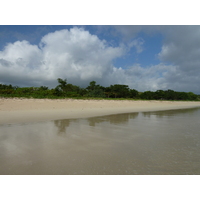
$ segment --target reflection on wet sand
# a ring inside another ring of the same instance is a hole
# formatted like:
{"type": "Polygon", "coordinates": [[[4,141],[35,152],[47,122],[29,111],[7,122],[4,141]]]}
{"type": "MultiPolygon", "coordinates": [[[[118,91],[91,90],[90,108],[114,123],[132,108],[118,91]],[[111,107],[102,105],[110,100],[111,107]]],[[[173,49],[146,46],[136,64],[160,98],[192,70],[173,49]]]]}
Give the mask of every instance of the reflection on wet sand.
{"type": "Polygon", "coordinates": [[[54,120],[54,124],[57,128],[57,135],[63,136],[66,135],[67,130],[67,126],[68,128],[70,126],[70,122],[79,120],[77,119],[73,119],[75,120],[69,119],[66,119],[62,120],[54,120]]]}
{"type": "Polygon", "coordinates": [[[88,118],[89,126],[95,126],[97,123],[108,122],[111,124],[121,124],[126,125],[124,124],[128,123],[129,119],[133,119],[137,117],[138,115],[138,113],[128,113],[130,114],[125,114],[111,115],[100,117],[98,117],[88,118]]]}
{"type": "Polygon", "coordinates": [[[148,117],[155,116],[159,118],[166,117],[170,118],[171,117],[175,115],[175,116],[179,116],[185,114],[189,115],[190,114],[194,114],[195,112],[199,112],[199,109],[195,108],[191,108],[189,109],[185,109],[173,110],[169,110],[166,112],[160,111],[144,112],[142,113],[144,117],[148,117]]]}
{"type": "Polygon", "coordinates": [[[0,174],[128,174],[200,174],[200,157],[199,153],[200,147],[199,121],[200,113],[200,109],[187,109],[187,110],[141,113],[133,113],[83,119],[58,120],[46,122],[25,124],[7,125],[0,126],[0,158],[1,162],[0,169],[0,174]]]}
{"type": "MultiPolygon", "coordinates": [[[[131,119],[133,119],[137,117],[138,115],[138,113],[129,113],[127,114],[111,115],[100,117],[94,117],[86,119],[88,121],[88,125],[93,127],[97,124],[104,123],[102,122],[107,122],[111,124],[121,124],[125,125],[131,119]]],[[[54,123],[57,128],[57,134],[60,135],[64,136],[65,135],[67,131],[67,127],[71,126],[70,125],[70,123],[74,122],[78,123],[82,120],[80,119],[63,119],[61,120],[54,120],[54,123]]],[[[84,121],[83,119],[82,121],[84,121]]]]}

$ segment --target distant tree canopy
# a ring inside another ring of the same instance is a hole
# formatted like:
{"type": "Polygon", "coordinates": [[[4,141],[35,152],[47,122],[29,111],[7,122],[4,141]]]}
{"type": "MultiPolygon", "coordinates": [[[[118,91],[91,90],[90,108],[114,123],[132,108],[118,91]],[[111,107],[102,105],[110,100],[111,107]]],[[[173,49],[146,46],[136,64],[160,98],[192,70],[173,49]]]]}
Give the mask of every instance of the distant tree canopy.
{"type": "Polygon", "coordinates": [[[24,87],[12,86],[11,84],[7,85],[3,84],[0,84],[0,97],[15,97],[38,98],[128,98],[133,99],[156,100],[191,100],[193,101],[200,100],[200,96],[195,94],[191,92],[177,92],[169,89],[167,90],[158,90],[154,92],[152,91],[139,92],[134,89],[130,89],[128,85],[117,84],[111,85],[108,87],[104,87],[98,84],[97,85],[95,81],[91,81],[86,88],[81,88],[78,86],[68,83],[66,79],[57,78],[58,84],[55,88],[51,89],[45,86],[35,87],[24,87]]]}
{"type": "Polygon", "coordinates": [[[104,89],[106,88],[102,87],[104,86],[96,85],[96,83],[97,82],[93,81],[89,83],[91,84],[86,88],[87,92],[87,96],[90,97],[100,97],[104,98],[105,96],[104,89]]]}
{"type": "Polygon", "coordinates": [[[155,91],[157,92],[147,91],[143,92],[140,96],[141,99],[154,100],[199,100],[199,95],[197,95],[191,92],[185,93],[187,92],[178,92],[171,90],[165,90],[167,91],[159,90],[155,91]]]}

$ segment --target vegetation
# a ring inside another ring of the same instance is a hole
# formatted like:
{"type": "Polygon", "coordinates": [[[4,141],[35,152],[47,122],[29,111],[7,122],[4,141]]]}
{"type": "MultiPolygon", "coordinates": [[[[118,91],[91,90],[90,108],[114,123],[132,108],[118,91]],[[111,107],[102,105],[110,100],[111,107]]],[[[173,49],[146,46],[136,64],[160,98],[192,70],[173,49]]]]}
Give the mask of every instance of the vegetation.
{"type": "Polygon", "coordinates": [[[133,99],[156,100],[186,100],[195,101],[200,100],[200,95],[195,94],[191,92],[178,92],[171,90],[158,90],[154,92],[152,91],[138,92],[137,90],[128,88],[128,85],[119,85],[121,84],[110,85],[109,87],[105,87],[97,85],[95,81],[90,82],[88,87],[84,88],[81,88],[78,86],[67,83],[66,79],[57,78],[58,84],[55,88],[51,89],[45,86],[35,87],[22,87],[14,86],[10,85],[0,84],[0,97],[14,97],[37,98],[49,98],[53,99],[58,98],[79,98],[83,99],[86,98],[90,98],[123,99],[133,99]]]}

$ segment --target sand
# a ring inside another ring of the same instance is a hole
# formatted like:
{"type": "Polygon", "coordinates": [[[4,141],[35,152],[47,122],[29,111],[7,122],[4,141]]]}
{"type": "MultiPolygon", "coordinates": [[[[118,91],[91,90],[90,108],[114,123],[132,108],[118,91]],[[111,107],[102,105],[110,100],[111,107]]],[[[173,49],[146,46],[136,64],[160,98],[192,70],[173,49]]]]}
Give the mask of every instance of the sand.
{"type": "Polygon", "coordinates": [[[64,99],[60,100],[42,99],[28,99],[14,98],[10,99],[4,98],[0,98],[0,124],[6,124],[21,123],[34,122],[63,119],[83,118],[99,116],[115,114],[137,112],[152,111],[167,110],[189,108],[200,107],[200,102],[169,101],[148,101],[116,100],[84,100],[64,99]]]}

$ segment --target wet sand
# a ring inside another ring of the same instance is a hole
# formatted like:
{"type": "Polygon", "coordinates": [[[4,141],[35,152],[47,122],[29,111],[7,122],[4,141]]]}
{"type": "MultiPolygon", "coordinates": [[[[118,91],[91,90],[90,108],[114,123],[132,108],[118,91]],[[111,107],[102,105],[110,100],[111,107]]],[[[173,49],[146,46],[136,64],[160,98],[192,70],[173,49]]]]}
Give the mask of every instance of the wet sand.
{"type": "Polygon", "coordinates": [[[81,119],[73,119],[55,120],[43,122],[16,124],[11,124],[0,125],[0,175],[200,175],[200,136],[199,132],[200,126],[199,122],[200,114],[200,109],[193,109],[186,109],[166,111],[133,113],[96,117],[81,119]]]}
{"type": "Polygon", "coordinates": [[[200,102],[169,101],[151,101],[113,100],[84,100],[64,99],[60,100],[42,99],[28,99],[14,98],[10,99],[4,98],[0,98],[0,124],[11,124],[16,123],[35,122],[51,120],[66,119],[72,119],[93,117],[114,114],[129,113],[134,112],[155,111],[170,110],[187,108],[200,107],[200,102]]]}

